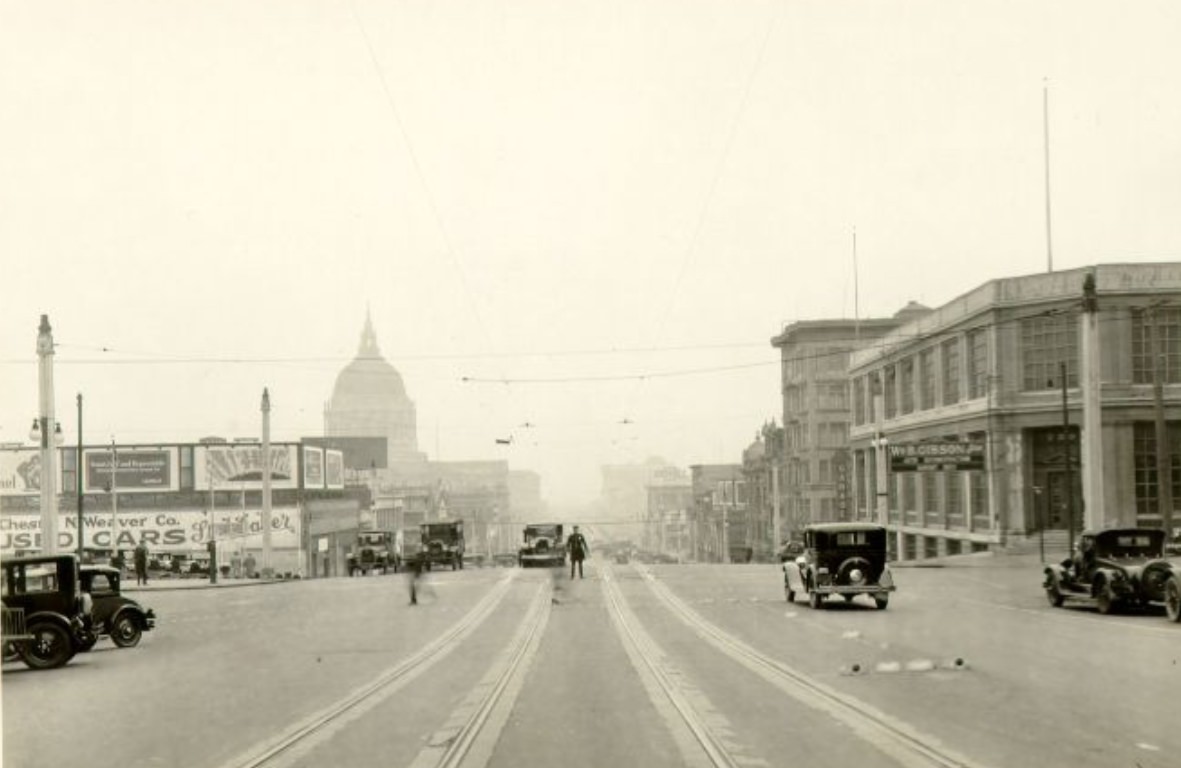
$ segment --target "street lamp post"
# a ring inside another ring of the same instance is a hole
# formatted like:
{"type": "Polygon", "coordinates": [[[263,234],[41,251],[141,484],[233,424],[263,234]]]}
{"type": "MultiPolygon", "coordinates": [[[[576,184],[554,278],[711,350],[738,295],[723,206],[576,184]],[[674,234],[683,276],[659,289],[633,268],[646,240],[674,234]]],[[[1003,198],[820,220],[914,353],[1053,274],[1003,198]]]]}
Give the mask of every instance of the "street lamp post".
{"type": "Polygon", "coordinates": [[[41,550],[43,554],[56,554],[58,547],[56,448],[62,438],[60,427],[54,417],[53,365],[54,347],[52,331],[47,315],[42,314],[38,328],[37,351],[39,359],[39,413],[29,437],[40,445],[41,476],[40,481],[40,525],[42,537],[41,550]]]}

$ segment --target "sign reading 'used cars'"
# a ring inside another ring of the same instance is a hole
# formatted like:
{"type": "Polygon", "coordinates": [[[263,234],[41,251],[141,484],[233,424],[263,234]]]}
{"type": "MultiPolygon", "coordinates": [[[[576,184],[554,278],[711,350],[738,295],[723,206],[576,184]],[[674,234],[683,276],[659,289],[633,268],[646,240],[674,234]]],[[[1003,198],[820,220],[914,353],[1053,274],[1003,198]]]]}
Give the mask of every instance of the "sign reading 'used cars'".
{"type": "Polygon", "coordinates": [[[945,441],[942,442],[889,444],[888,449],[890,460],[890,468],[892,472],[911,471],[963,470],[968,471],[984,469],[985,446],[983,442],[973,441],[945,441]]]}

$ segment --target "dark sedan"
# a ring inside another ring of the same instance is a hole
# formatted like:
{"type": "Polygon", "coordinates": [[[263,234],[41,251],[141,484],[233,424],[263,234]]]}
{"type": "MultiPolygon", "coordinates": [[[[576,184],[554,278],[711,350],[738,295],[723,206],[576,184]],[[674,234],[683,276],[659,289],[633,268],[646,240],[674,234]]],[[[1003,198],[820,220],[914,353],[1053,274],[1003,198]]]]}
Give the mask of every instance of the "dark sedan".
{"type": "Polygon", "coordinates": [[[82,589],[91,595],[93,601],[92,616],[96,635],[109,635],[116,645],[123,648],[133,647],[139,643],[143,632],[154,628],[156,618],[153,610],[142,606],[139,602],[122,594],[120,588],[120,570],[109,566],[83,564],[80,569],[82,589]]]}

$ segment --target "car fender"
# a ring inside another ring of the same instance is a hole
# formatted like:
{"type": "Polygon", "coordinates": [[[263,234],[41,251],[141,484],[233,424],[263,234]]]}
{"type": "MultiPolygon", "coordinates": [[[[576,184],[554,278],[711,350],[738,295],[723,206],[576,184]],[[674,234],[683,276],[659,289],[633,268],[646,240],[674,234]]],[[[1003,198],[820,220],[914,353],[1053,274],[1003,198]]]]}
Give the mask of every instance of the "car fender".
{"type": "Polygon", "coordinates": [[[878,586],[887,589],[894,589],[895,585],[890,567],[884,565],[878,581],[878,586]]]}
{"type": "Polygon", "coordinates": [[[143,629],[148,629],[148,612],[139,606],[127,604],[121,607],[114,612],[108,621],[107,627],[108,631],[115,625],[120,618],[126,615],[130,616],[137,626],[143,629]]]}
{"type": "Polygon", "coordinates": [[[806,592],[805,580],[799,564],[790,561],[782,564],[785,580],[785,586],[793,592],[806,592]]]}
{"type": "Polygon", "coordinates": [[[55,611],[40,611],[32,613],[26,614],[25,619],[26,627],[36,621],[50,621],[60,626],[72,634],[74,631],[72,622],[69,618],[55,611]]]}

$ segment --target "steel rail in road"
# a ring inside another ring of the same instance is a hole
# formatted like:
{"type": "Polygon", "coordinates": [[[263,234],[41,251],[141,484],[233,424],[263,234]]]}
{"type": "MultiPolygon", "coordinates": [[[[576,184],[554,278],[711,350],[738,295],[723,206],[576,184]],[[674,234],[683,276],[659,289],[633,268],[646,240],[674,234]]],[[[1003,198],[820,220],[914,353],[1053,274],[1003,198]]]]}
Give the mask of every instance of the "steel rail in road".
{"type": "Polygon", "coordinates": [[[646,568],[636,565],[652,592],[677,616],[701,637],[725,654],[789,695],[805,704],[829,713],[850,727],[869,743],[885,752],[904,766],[951,768],[982,768],[981,764],[941,747],[937,740],[853,697],[843,694],[760,652],[709,622],[663,584],[646,568]]]}
{"type": "Polygon", "coordinates": [[[608,565],[603,572],[603,592],[614,619],[622,634],[650,673],[653,679],[682,720],[710,764],[719,768],[738,768],[740,763],[692,704],[679,685],[672,678],[660,659],[663,654],[632,613],[613,577],[613,569],[608,565]]]}
{"type": "Polygon", "coordinates": [[[507,594],[517,572],[511,571],[463,617],[446,632],[372,681],[298,723],[273,740],[249,750],[247,754],[223,764],[223,768],[264,768],[281,765],[284,757],[302,746],[306,746],[351,712],[379,695],[391,692],[444,657],[489,617],[507,594]]]}
{"type": "Polygon", "coordinates": [[[429,742],[408,768],[480,768],[487,764],[493,746],[522,686],[524,675],[539,645],[550,616],[553,592],[551,580],[540,585],[528,611],[508,649],[457,709],[450,720],[429,742]]]}

